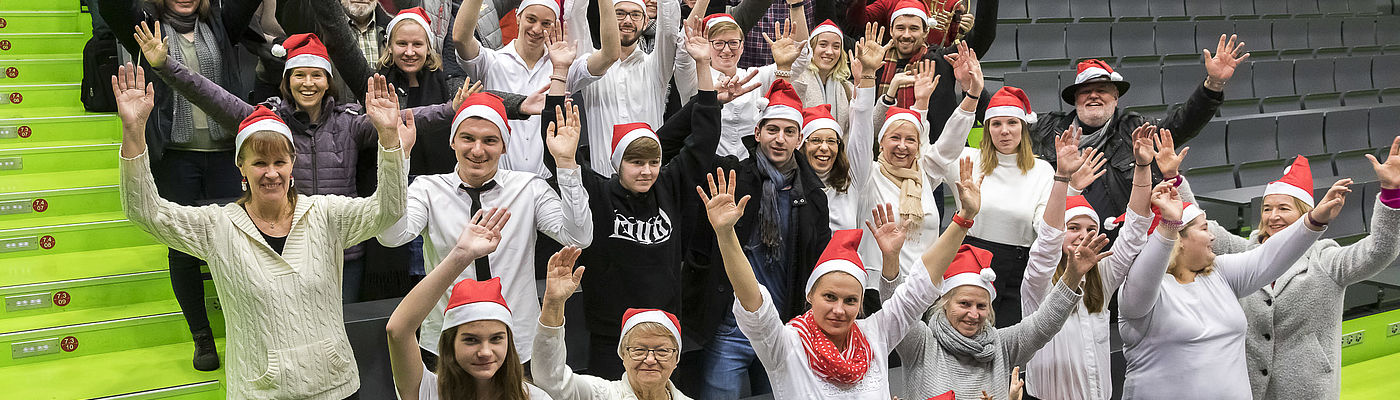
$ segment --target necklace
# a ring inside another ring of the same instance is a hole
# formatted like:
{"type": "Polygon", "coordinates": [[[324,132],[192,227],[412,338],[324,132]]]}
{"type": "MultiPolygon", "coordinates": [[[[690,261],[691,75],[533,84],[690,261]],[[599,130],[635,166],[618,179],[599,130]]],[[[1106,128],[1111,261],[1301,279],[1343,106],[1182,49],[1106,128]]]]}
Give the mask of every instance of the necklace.
{"type": "Polygon", "coordinates": [[[256,215],[257,214],[253,212],[245,206],[245,210],[252,219],[256,222],[260,222],[266,224],[269,230],[277,230],[277,225],[275,221],[266,219],[256,215]]]}

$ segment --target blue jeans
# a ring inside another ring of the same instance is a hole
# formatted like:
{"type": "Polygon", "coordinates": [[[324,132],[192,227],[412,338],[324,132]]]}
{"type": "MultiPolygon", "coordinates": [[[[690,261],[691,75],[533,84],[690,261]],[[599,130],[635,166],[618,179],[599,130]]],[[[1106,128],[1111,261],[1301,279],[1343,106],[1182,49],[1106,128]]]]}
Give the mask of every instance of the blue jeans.
{"type": "Polygon", "coordinates": [[[343,304],[346,304],[359,302],[359,298],[365,263],[363,257],[356,260],[344,260],[343,281],[342,291],[343,299],[343,304]]]}
{"type": "Polygon", "coordinates": [[[709,400],[734,400],[739,398],[744,377],[747,375],[751,391],[750,395],[757,395],[771,392],[771,386],[766,372],[747,339],[739,329],[732,324],[732,317],[727,317],[703,351],[702,380],[703,384],[700,399],[709,400]]]}

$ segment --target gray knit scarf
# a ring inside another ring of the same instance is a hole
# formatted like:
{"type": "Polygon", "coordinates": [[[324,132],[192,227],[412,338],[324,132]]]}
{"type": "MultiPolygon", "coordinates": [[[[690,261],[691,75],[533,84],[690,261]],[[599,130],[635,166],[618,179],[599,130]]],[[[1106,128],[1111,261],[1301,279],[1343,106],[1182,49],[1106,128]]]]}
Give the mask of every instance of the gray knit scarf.
{"type": "MultiPolygon", "coordinates": [[[[797,164],[790,158],[782,170],[775,166],[762,154],[756,154],[756,164],[760,172],[765,179],[762,180],[762,193],[763,197],[760,203],[760,239],[767,248],[767,258],[771,261],[777,260],[781,250],[782,239],[779,227],[778,204],[778,189],[787,186],[789,178],[783,171],[794,172],[797,164]]],[[[796,174],[790,174],[793,178],[796,174]]]]}
{"type": "Polygon", "coordinates": [[[994,361],[997,348],[994,343],[993,336],[991,332],[994,328],[984,328],[973,337],[969,338],[963,335],[950,325],[946,316],[936,312],[931,319],[935,321],[930,328],[933,335],[944,350],[956,356],[970,357],[981,363],[985,363],[994,361]]]}
{"type": "MultiPolygon", "coordinates": [[[[1113,123],[1116,116],[1117,111],[1102,126],[1092,132],[1085,132],[1082,136],[1080,142],[1080,149],[1089,148],[1102,149],[1104,144],[1111,138],[1110,127],[1113,123]]],[[[1080,120],[1076,117],[1072,124],[1075,126],[1084,127],[1080,120]]]]}
{"type": "MultiPolygon", "coordinates": [[[[171,59],[187,66],[187,60],[192,56],[199,61],[199,74],[221,86],[225,83],[223,77],[223,58],[214,40],[214,36],[207,23],[195,23],[194,55],[184,54],[179,45],[168,45],[171,59]]],[[[171,91],[174,96],[174,118],[171,128],[171,142],[176,143],[187,143],[191,141],[194,129],[192,108],[194,105],[178,92],[171,91]]],[[[206,113],[206,124],[209,128],[211,140],[217,142],[228,138],[227,130],[217,123],[210,113],[206,113]]],[[[175,36],[180,33],[168,24],[163,29],[168,41],[184,40],[175,36]]]]}

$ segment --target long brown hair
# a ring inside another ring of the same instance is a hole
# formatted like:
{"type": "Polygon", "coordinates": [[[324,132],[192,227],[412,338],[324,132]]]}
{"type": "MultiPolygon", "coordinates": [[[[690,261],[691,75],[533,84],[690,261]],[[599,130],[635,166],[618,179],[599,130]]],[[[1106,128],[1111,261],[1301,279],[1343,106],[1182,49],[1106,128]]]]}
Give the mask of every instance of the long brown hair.
{"type": "MultiPolygon", "coordinates": [[[[459,326],[449,328],[442,333],[439,340],[439,355],[436,372],[438,376],[438,392],[443,399],[473,399],[477,389],[477,380],[461,367],[456,360],[455,347],[459,326]]],[[[524,370],[515,347],[514,336],[507,325],[507,352],[503,363],[489,383],[501,400],[528,400],[528,394],[525,389],[524,370]]]]}
{"type": "MultiPolygon", "coordinates": [[[[1099,313],[1105,311],[1105,292],[1102,279],[1100,278],[1098,265],[1094,265],[1084,276],[1083,295],[1082,299],[1085,306],[1091,313],[1099,313]]],[[[1061,258],[1051,279],[1052,284],[1060,281],[1067,268],[1067,260],[1068,254],[1064,254],[1061,258]]]]}
{"type": "MultiPolygon", "coordinates": [[[[294,166],[296,158],[295,146],[281,134],[273,131],[258,131],[251,134],[246,138],[235,157],[235,162],[240,168],[249,154],[256,154],[265,156],[288,155],[294,166]]],[[[297,202],[298,194],[295,188],[291,184],[295,181],[288,177],[289,186],[287,192],[287,196],[291,209],[295,209],[297,202]]],[[[251,200],[252,194],[251,190],[245,189],[240,197],[236,200],[236,204],[245,205],[251,200]]]]}
{"type": "MultiPolygon", "coordinates": [[[[1021,139],[1017,148],[1017,165],[1023,175],[1029,172],[1034,166],[1034,162],[1036,158],[1032,150],[1028,124],[1022,121],[1021,126],[1021,139]]],[[[996,157],[997,151],[990,135],[984,132],[979,146],[980,150],[981,174],[985,176],[991,175],[994,169],[998,164],[996,157]]]]}
{"type": "MultiPolygon", "coordinates": [[[[848,189],[851,181],[850,164],[845,148],[845,139],[838,134],[835,134],[838,140],[835,157],[831,168],[824,183],[838,192],[845,193],[848,189]]],[[[801,150],[804,156],[806,156],[806,142],[804,139],[801,150]]]]}

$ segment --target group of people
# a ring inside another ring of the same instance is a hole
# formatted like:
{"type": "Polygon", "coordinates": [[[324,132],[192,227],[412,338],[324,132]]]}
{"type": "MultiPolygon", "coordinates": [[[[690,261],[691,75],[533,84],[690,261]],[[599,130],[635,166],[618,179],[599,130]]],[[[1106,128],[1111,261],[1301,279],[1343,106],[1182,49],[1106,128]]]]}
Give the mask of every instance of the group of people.
{"type": "Polygon", "coordinates": [[[1153,120],[1117,107],[1130,82],[1101,60],[1084,60],[1061,96],[1073,111],[1035,113],[1024,90],[1009,86],[988,94],[978,59],[994,41],[997,1],[931,0],[733,0],[442,1],[389,14],[371,0],[287,0],[268,1],[102,0],[101,13],[141,64],[125,64],[112,79],[122,125],[122,207],[131,221],[170,247],[171,276],[196,345],[194,368],[211,371],[221,366],[203,309],[198,260],[209,266],[227,320],[227,391],[232,398],[340,399],[356,396],[360,379],[342,320],[342,303],[355,298],[376,247],[421,274],[386,323],[394,383],[401,399],[729,399],[769,392],[779,399],[1109,399],[1114,391],[1109,345],[1112,298],[1128,364],[1123,398],[1337,398],[1341,304],[1344,288],[1383,270],[1400,251],[1400,137],[1386,160],[1371,159],[1381,188],[1368,238],[1346,246],[1319,238],[1351,192],[1344,178],[1316,200],[1307,159],[1300,157],[1264,194],[1260,226],[1243,239],[1207,220],[1179,169],[1189,140],[1213,117],[1236,66],[1248,56],[1235,36],[1222,35],[1215,50],[1202,50],[1207,79],[1163,120],[1153,120]],[[578,292],[588,341],[585,375],[568,368],[564,306],[578,292]],[[261,58],[249,99],[232,58],[239,45],[261,58]],[[951,224],[942,228],[944,184],[953,196],[951,224]],[[891,388],[892,365],[904,375],[902,389],[891,388]],[[980,141],[967,146],[975,124],[983,127],[980,141]]]}

